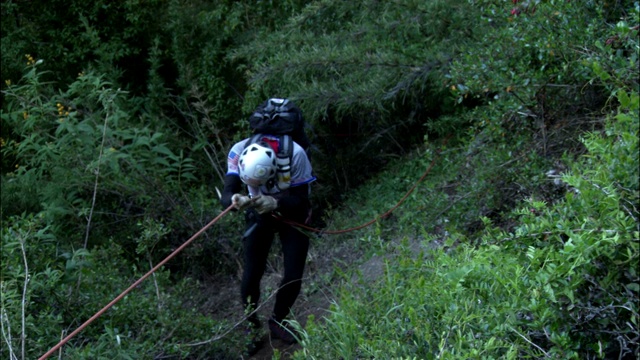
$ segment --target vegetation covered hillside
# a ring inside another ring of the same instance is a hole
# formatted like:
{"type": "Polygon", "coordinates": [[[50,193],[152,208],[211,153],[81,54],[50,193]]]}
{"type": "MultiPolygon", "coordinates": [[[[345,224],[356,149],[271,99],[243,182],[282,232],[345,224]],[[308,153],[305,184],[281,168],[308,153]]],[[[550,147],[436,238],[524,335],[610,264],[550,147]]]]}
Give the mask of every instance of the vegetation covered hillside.
{"type": "MultiPolygon", "coordinates": [[[[9,359],[39,358],[216,217],[222,211],[215,191],[222,186],[228,147],[248,133],[247,117],[256,105],[269,96],[290,96],[304,111],[314,146],[311,155],[318,181],[314,186],[315,227],[324,231],[314,236],[299,308],[315,296],[323,296],[332,306],[312,317],[292,316],[303,327],[295,352],[272,351],[269,357],[305,359],[546,359],[636,359],[639,354],[638,306],[639,218],[639,49],[640,3],[632,1],[488,0],[349,2],[330,0],[277,2],[170,0],[6,2],[2,2],[1,193],[0,356],[9,359]],[[375,218],[373,226],[337,235],[330,230],[350,228],[375,218]],[[382,272],[363,272],[372,261],[384,264],[382,272]],[[380,216],[403,199],[391,214],[380,216]]],[[[246,341],[237,327],[244,314],[211,312],[210,304],[224,292],[210,285],[225,279],[236,280],[240,263],[241,218],[229,215],[222,218],[178,255],[51,355],[66,359],[227,359],[244,357],[246,341]]],[[[276,275],[281,265],[275,254],[269,264],[276,275]]],[[[265,300],[275,290],[265,286],[265,300]]]]}

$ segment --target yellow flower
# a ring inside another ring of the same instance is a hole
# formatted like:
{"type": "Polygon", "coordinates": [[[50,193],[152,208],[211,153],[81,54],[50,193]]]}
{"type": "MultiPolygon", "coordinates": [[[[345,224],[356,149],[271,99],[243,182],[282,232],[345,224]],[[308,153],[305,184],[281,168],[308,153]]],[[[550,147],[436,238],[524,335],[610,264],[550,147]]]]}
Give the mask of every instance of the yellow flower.
{"type": "MultiPolygon", "coordinates": [[[[58,113],[59,116],[64,116],[65,114],[65,108],[62,104],[58,103],[56,104],[58,113]]],[[[68,111],[67,110],[66,115],[68,115],[68,111]]],[[[70,106],[69,109],[70,111],[70,106]]]]}
{"type": "Polygon", "coordinates": [[[8,86],[12,85],[11,84],[11,80],[7,79],[9,80],[5,80],[5,84],[8,86]]]}
{"type": "Polygon", "coordinates": [[[25,56],[27,59],[27,65],[33,65],[35,64],[35,60],[33,58],[30,54],[26,54],[25,56]]]}
{"type": "Polygon", "coordinates": [[[30,115],[26,112],[23,112],[23,117],[25,121],[29,116],[30,115]]]}

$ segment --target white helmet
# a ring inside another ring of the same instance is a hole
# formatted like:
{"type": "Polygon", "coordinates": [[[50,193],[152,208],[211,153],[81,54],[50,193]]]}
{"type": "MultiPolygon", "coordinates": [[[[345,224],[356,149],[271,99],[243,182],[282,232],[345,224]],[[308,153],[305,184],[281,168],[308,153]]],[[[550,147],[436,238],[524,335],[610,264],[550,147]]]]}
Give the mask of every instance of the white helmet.
{"type": "Polygon", "coordinates": [[[239,175],[241,180],[248,185],[257,187],[263,185],[275,176],[277,167],[276,162],[276,156],[274,151],[267,143],[254,143],[247,146],[240,155],[239,162],[239,175]]]}

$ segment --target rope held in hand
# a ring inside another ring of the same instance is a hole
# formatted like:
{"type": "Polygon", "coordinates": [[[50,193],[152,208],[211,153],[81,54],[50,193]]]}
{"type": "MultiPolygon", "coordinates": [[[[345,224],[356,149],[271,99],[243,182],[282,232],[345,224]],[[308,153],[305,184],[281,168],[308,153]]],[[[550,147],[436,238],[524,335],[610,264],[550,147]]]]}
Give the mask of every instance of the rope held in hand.
{"type": "Polygon", "coordinates": [[[115,304],[152,274],[186,247],[194,240],[226,214],[234,207],[231,205],[180,246],[143,276],[135,282],[119,295],[74,331],[63,339],[46,353],[39,358],[39,360],[44,360],[65,344],[71,339],[115,304]]]}

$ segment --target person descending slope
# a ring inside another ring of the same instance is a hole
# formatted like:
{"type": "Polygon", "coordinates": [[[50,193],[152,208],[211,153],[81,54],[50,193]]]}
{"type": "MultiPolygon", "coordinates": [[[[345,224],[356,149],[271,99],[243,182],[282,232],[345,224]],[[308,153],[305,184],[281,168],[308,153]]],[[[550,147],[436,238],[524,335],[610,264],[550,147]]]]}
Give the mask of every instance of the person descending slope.
{"type": "MultiPolygon", "coordinates": [[[[284,322],[299,294],[309,246],[308,236],[272,216],[273,211],[285,218],[300,223],[308,222],[311,209],[309,197],[311,183],[316,180],[308,157],[304,149],[289,136],[291,129],[284,132],[277,128],[262,127],[250,137],[232,145],[228,155],[228,166],[221,198],[222,205],[226,208],[233,204],[235,209],[244,211],[246,227],[242,240],[244,253],[241,286],[241,299],[248,317],[247,332],[255,336],[262,323],[255,311],[260,299],[260,283],[265,271],[268,255],[276,234],[281,244],[284,267],[284,274],[276,295],[273,311],[268,323],[271,336],[291,344],[297,341],[294,332],[284,322]],[[246,190],[243,194],[243,184],[246,190]]],[[[279,115],[291,106],[286,99],[269,99],[252,117],[259,114],[273,125],[289,120],[302,120],[279,115]],[[271,109],[263,110],[270,105],[271,109]]],[[[262,344],[254,337],[248,350],[250,354],[255,353],[262,344]]]]}

